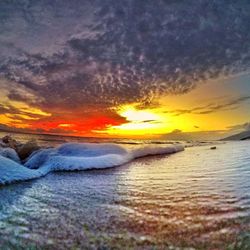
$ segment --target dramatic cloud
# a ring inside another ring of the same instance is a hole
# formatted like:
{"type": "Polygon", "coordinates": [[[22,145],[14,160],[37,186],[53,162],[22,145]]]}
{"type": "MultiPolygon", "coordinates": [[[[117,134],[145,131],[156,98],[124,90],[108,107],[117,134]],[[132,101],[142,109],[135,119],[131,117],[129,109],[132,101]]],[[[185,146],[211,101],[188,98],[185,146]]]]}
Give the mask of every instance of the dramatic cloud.
{"type": "MultiPolygon", "coordinates": [[[[159,96],[170,94],[176,95],[189,92],[199,84],[215,78],[232,75],[249,70],[250,62],[250,1],[212,0],[169,1],[163,0],[83,0],[61,1],[39,0],[21,0],[17,1],[0,1],[0,77],[10,84],[7,88],[6,97],[11,101],[25,102],[26,104],[52,114],[46,121],[39,121],[39,125],[53,122],[57,118],[76,120],[87,115],[93,116],[104,113],[101,127],[125,122],[123,118],[114,114],[113,107],[130,103],[140,103],[141,107],[153,105],[159,96]],[[74,111],[74,117],[70,115],[74,111]]],[[[203,114],[234,107],[238,103],[229,103],[224,106],[213,104],[208,107],[199,107],[193,110],[184,110],[176,111],[177,116],[184,113],[194,113],[203,114]]],[[[2,106],[0,113],[10,113],[11,107],[2,106]]],[[[20,111],[11,113],[20,118],[20,111]]],[[[7,86],[0,83],[1,90],[7,86]]]]}
{"type": "MultiPolygon", "coordinates": [[[[16,2],[3,1],[0,5],[3,14],[0,18],[2,57],[0,69],[2,76],[16,82],[45,100],[38,104],[45,108],[61,107],[71,109],[81,105],[89,105],[95,107],[100,104],[108,107],[118,104],[137,101],[149,103],[158,95],[171,93],[175,94],[184,93],[194,88],[197,83],[223,75],[227,75],[248,69],[250,60],[249,48],[250,36],[250,19],[249,15],[250,5],[247,1],[236,2],[227,0],[215,1],[157,1],[141,0],[117,1],[105,0],[100,1],[76,0],[68,2],[34,1],[25,0],[16,2]]],[[[9,94],[10,99],[21,99],[21,94],[17,90],[9,94]]]]}
{"type": "Polygon", "coordinates": [[[248,102],[250,101],[250,96],[243,96],[232,100],[222,102],[210,103],[206,105],[192,108],[190,109],[180,109],[165,111],[165,113],[170,113],[176,115],[174,116],[178,116],[186,114],[198,114],[203,115],[217,112],[222,111],[237,109],[241,103],[248,102]]]}

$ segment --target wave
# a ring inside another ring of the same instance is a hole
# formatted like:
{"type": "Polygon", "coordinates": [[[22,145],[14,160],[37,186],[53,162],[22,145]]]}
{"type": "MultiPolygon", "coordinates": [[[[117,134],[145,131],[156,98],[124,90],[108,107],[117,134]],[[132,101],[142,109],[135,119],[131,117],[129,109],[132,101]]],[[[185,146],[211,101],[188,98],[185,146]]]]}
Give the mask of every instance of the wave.
{"type": "Polygon", "coordinates": [[[129,150],[122,146],[110,143],[67,143],[55,148],[43,149],[33,153],[22,166],[12,151],[12,155],[7,158],[6,155],[0,153],[0,184],[7,184],[18,181],[28,180],[41,177],[53,171],[72,171],[79,170],[102,169],[119,166],[129,162],[137,158],[152,155],[172,154],[184,150],[184,146],[180,145],[156,146],[142,146],[129,150]]]}

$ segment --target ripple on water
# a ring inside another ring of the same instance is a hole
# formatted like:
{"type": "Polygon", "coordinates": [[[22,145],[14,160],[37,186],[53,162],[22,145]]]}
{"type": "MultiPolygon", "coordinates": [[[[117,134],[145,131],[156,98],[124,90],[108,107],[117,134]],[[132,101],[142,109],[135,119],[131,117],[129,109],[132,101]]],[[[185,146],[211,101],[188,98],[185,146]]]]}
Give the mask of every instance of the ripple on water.
{"type": "Polygon", "coordinates": [[[69,173],[53,173],[42,179],[13,185],[0,188],[0,246],[6,244],[18,245],[33,244],[43,247],[53,247],[58,246],[62,249],[78,247],[104,246],[108,247],[123,246],[142,249],[155,247],[179,246],[223,249],[249,232],[250,226],[250,159],[249,142],[220,144],[217,150],[211,151],[208,146],[188,148],[183,152],[171,156],[149,157],[137,160],[122,167],[106,170],[69,173]]]}

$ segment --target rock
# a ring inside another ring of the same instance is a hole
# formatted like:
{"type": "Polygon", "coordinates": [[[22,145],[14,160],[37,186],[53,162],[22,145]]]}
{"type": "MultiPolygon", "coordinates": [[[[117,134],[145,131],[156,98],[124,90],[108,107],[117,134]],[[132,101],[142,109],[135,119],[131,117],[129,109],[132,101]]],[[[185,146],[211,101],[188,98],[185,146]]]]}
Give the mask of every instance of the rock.
{"type": "Polygon", "coordinates": [[[40,149],[40,148],[36,142],[35,140],[31,140],[24,144],[19,147],[18,146],[17,152],[19,156],[20,159],[23,160],[30,156],[32,153],[40,149]]]}
{"type": "Polygon", "coordinates": [[[3,147],[7,147],[11,148],[15,150],[17,150],[18,146],[20,146],[20,143],[19,143],[14,139],[10,136],[8,135],[4,136],[2,139],[1,146],[3,147]]]}
{"type": "Polygon", "coordinates": [[[218,147],[214,146],[209,149],[213,150],[218,149],[216,148],[218,147]]]}

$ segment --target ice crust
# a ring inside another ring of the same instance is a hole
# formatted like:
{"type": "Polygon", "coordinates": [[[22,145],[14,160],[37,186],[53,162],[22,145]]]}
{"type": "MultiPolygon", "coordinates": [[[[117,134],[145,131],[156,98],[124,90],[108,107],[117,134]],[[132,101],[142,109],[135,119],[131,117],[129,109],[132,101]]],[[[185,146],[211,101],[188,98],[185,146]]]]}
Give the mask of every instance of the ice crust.
{"type": "Polygon", "coordinates": [[[18,181],[22,181],[41,177],[53,171],[72,171],[79,170],[102,169],[120,166],[137,158],[152,155],[170,154],[185,150],[182,145],[177,145],[157,146],[159,145],[142,146],[129,150],[117,144],[105,143],[67,143],[55,148],[43,149],[36,152],[31,155],[24,165],[22,165],[15,151],[10,149],[0,150],[0,184],[6,184],[18,181]]]}

